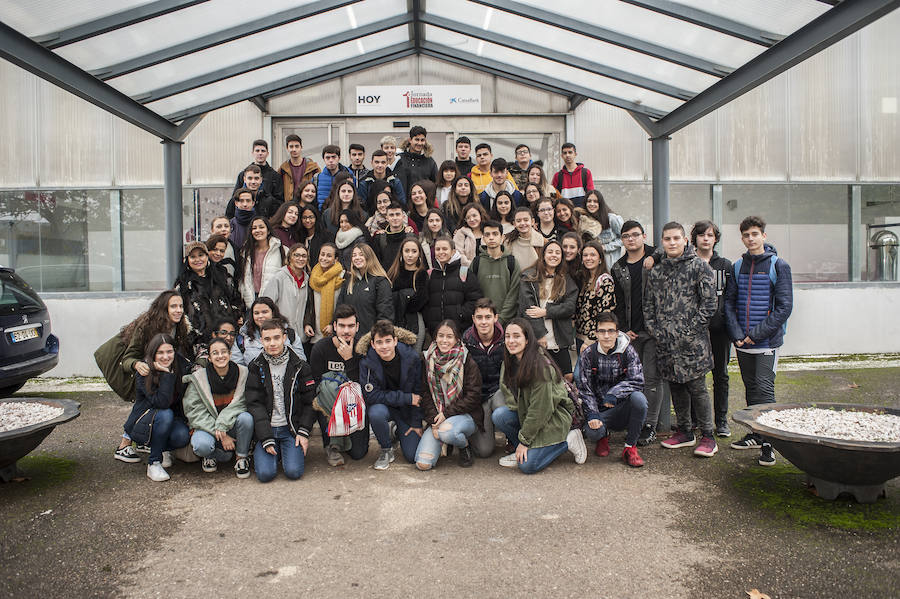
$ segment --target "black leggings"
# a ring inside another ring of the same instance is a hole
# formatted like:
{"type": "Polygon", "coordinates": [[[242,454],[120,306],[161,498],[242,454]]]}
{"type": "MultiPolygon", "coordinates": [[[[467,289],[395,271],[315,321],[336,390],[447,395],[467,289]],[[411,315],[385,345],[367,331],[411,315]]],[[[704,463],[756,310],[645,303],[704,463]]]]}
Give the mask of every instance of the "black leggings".
{"type": "Polygon", "coordinates": [[[552,350],[548,349],[547,351],[550,356],[559,367],[561,371],[564,375],[573,373],[573,368],[570,354],[568,348],[561,348],[557,350],[552,350]]]}

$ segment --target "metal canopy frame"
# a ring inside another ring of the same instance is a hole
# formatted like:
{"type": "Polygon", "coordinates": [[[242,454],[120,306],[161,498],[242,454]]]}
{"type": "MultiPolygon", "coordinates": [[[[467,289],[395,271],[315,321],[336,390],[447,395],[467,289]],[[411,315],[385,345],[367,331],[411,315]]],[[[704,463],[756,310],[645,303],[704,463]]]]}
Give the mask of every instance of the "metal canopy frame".
{"type": "Polygon", "coordinates": [[[362,0],[320,0],[316,2],[288,10],[199,37],[189,42],[179,44],[103,68],[90,72],[101,79],[106,80],[206,49],[257,33],[356,3],[362,0]]]}
{"type": "Polygon", "coordinates": [[[248,99],[265,113],[269,98],[413,55],[427,56],[568,97],[570,111],[588,98],[627,110],[652,140],[653,206],[654,230],[657,236],[668,216],[669,136],[738,97],[869,24],[900,6],[900,0],[817,0],[834,7],[785,37],[669,0],[621,0],[632,5],[766,48],[762,53],[735,69],[683,52],[513,0],[469,0],[480,5],[623,48],[718,78],[717,82],[698,93],[532,42],[518,39],[428,13],[425,0],[407,0],[407,13],[350,29],[329,39],[310,42],[162,86],[132,99],[106,82],[111,79],[293,22],[355,4],[363,0],[320,0],[241,24],[88,72],[59,56],[52,50],[210,1],[206,0],[159,0],[31,39],[0,21],[0,57],[163,139],[168,271],[173,278],[180,266],[182,217],[181,196],[181,143],[206,113],[248,99]],[[163,116],[140,103],[148,103],[396,27],[409,27],[409,41],[300,73],[163,116]],[[588,88],[426,40],[426,25],[502,46],[681,100],[682,104],[666,114],[627,99],[615,97],[588,88]]]}

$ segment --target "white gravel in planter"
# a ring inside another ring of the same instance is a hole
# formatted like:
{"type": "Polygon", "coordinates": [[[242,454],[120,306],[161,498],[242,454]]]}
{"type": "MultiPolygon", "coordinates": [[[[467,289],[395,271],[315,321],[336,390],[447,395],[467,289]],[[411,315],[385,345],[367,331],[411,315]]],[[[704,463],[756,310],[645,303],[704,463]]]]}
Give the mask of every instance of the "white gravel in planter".
{"type": "Polygon", "coordinates": [[[762,413],[757,419],[760,424],[784,431],[801,434],[859,441],[880,442],[900,442],[900,416],[848,410],[836,410],[817,408],[795,408],[783,410],[773,410],[762,413]]]}
{"type": "Polygon", "coordinates": [[[60,416],[64,412],[64,408],[35,402],[1,402],[0,407],[0,432],[5,432],[41,423],[60,416]]]}

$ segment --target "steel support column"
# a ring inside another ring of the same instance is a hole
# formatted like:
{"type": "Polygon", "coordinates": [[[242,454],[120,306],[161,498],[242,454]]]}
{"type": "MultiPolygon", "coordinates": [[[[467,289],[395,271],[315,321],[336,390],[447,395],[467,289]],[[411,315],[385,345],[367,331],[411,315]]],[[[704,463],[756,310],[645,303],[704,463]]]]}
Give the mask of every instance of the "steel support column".
{"type": "Polygon", "coordinates": [[[848,281],[861,281],[861,276],[862,258],[860,251],[869,240],[861,240],[862,219],[861,212],[862,201],[861,196],[861,185],[850,185],[848,191],[849,209],[848,232],[848,281]]]}
{"type": "Polygon", "coordinates": [[[714,184],[710,186],[711,204],[711,209],[712,221],[721,229],[724,219],[724,209],[723,188],[723,184],[714,184]]]}
{"type": "Polygon", "coordinates": [[[660,245],[662,228],[670,219],[669,186],[670,173],[669,168],[669,137],[664,137],[651,138],[652,180],[652,204],[653,226],[653,238],[656,245],[660,245]]]}
{"type": "Polygon", "coordinates": [[[182,143],[168,140],[162,142],[164,149],[164,192],[166,233],[165,231],[167,287],[173,284],[178,275],[183,255],[183,220],[182,175],[182,143]]]}

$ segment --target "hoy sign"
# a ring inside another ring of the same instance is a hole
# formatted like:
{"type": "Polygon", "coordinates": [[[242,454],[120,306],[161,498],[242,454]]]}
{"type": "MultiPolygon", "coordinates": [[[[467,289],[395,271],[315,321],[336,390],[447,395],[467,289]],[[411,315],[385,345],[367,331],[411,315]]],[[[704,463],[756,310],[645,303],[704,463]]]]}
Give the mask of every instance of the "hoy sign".
{"type": "Polygon", "coordinates": [[[400,114],[468,114],[481,113],[481,100],[480,85],[416,85],[412,86],[356,86],[357,114],[395,115],[400,114]]]}

